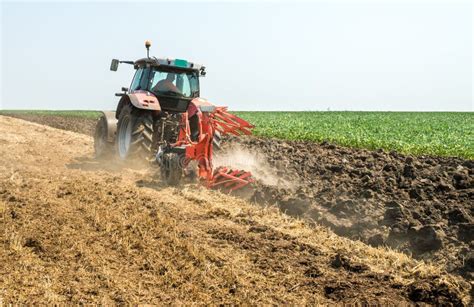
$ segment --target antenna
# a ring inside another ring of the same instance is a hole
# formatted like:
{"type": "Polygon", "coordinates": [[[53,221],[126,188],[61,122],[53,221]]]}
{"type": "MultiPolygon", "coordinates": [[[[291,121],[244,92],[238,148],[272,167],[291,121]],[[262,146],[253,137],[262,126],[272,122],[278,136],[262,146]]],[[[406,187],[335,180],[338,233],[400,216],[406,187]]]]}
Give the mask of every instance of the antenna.
{"type": "Polygon", "coordinates": [[[147,58],[149,58],[149,49],[151,45],[151,41],[147,40],[145,42],[145,46],[147,50],[147,58]]]}

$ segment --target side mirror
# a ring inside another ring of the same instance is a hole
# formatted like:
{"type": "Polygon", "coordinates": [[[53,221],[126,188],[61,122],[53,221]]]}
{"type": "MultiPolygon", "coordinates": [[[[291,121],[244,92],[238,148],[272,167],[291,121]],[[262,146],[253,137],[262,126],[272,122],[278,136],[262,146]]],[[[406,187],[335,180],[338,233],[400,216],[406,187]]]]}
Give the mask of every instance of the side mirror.
{"type": "Polygon", "coordinates": [[[206,74],[205,68],[203,65],[200,70],[200,75],[204,77],[206,74]]]}
{"type": "Polygon", "coordinates": [[[112,59],[110,69],[112,71],[117,71],[119,63],[119,60],[117,59],[112,59]]]}
{"type": "Polygon", "coordinates": [[[129,89],[130,88],[124,87],[123,87],[120,89],[124,92],[122,93],[115,93],[115,96],[121,97],[126,95],[129,89]]]}

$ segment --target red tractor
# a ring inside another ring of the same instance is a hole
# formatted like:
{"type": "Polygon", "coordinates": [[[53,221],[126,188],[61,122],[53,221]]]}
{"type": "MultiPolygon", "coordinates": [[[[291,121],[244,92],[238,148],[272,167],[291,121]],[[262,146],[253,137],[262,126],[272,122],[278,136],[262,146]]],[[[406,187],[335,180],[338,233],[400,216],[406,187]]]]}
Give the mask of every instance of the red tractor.
{"type": "Polygon", "coordinates": [[[200,96],[199,78],[206,75],[204,66],[181,59],[161,59],[149,56],[150,43],[146,41],[145,45],[147,49],[147,57],[134,61],[121,61],[113,59],[110,67],[111,71],[117,71],[119,63],[131,64],[136,71],[129,88],[122,87],[122,93],[117,93],[120,99],[115,112],[103,112],[97,123],[94,140],[96,157],[113,154],[122,159],[138,158],[156,162],[160,167],[162,178],[167,184],[177,185],[183,176],[195,174],[210,188],[217,187],[232,191],[247,185],[253,181],[249,172],[229,169],[225,167],[214,168],[212,162],[213,150],[220,145],[221,136],[227,134],[239,135],[248,134],[253,126],[244,120],[227,112],[227,108],[215,106],[200,96]]]}

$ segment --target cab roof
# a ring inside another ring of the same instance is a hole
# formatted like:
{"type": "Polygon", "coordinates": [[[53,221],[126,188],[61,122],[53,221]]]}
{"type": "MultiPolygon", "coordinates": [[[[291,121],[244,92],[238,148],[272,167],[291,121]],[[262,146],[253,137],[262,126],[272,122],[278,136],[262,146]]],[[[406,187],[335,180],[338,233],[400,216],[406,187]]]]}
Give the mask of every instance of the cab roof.
{"type": "Polygon", "coordinates": [[[162,66],[166,66],[171,68],[175,68],[193,70],[200,70],[204,67],[202,65],[187,61],[187,60],[180,59],[166,58],[161,58],[152,57],[148,58],[137,59],[134,63],[134,68],[149,66],[155,67],[162,66]]]}

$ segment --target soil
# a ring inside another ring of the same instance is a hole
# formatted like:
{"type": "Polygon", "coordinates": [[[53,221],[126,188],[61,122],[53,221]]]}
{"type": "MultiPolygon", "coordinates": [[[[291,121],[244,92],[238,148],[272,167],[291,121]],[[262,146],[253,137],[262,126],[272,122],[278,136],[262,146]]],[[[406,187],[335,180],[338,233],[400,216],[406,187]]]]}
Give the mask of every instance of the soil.
{"type": "Polygon", "coordinates": [[[395,152],[373,151],[341,147],[328,143],[292,142],[277,140],[242,137],[237,140],[233,138],[228,146],[246,147],[250,152],[257,151],[263,153],[273,167],[278,170],[278,176],[285,182],[291,182],[293,186],[289,188],[283,184],[275,185],[259,185],[251,200],[258,202],[275,204],[289,215],[301,217],[332,229],[336,234],[356,240],[360,240],[373,246],[387,246],[412,255],[416,258],[433,262],[444,267],[449,271],[461,275],[472,282],[474,275],[474,226],[473,222],[474,206],[474,161],[455,158],[412,156],[401,155],[395,152]]]}
{"type": "MultiPolygon", "coordinates": [[[[0,302],[114,302],[151,303],[155,302],[290,303],[372,302],[383,303],[411,302],[469,304],[474,261],[472,253],[473,237],[472,229],[474,161],[450,158],[404,156],[393,152],[357,150],[324,143],[291,142],[250,137],[228,140],[226,147],[238,146],[252,152],[262,152],[279,179],[276,184],[258,183],[250,198],[254,202],[273,205],[297,219],[288,218],[273,207],[259,207],[240,199],[189,184],[176,189],[164,186],[146,169],[132,168],[115,161],[97,161],[92,159],[92,139],[87,136],[0,116],[0,151],[1,157],[0,200],[6,235],[0,238],[5,248],[0,250],[0,302]],[[426,265],[382,246],[388,246],[430,261],[435,265],[426,265]],[[465,279],[444,273],[444,269],[462,275],[465,279]],[[357,240],[379,247],[373,248],[357,240]],[[350,240],[334,235],[327,227],[337,234],[350,240]]],[[[94,120],[46,116],[30,116],[29,120],[90,135],[95,124],[94,120]]]]}
{"type": "Polygon", "coordinates": [[[90,136],[93,136],[95,131],[96,119],[86,118],[80,117],[58,116],[44,115],[26,114],[2,112],[2,114],[17,118],[18,118],[50,126],[56,128],[76,132],[90,136]]]}

